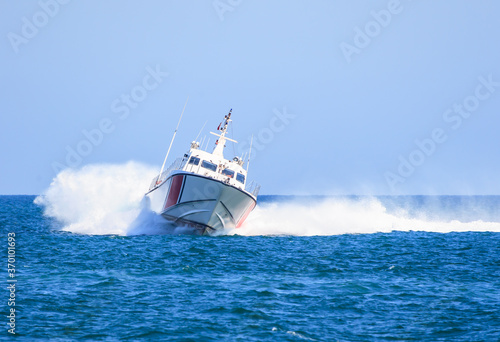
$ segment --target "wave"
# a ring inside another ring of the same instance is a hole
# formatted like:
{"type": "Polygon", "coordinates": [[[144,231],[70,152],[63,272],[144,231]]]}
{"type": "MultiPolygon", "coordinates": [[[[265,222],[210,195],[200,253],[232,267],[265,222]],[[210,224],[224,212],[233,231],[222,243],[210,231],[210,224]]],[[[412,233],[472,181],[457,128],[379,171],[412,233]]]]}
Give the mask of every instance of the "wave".
{"type": "MultiPolygon", "coordinates": [[[[423,206],[417,201],[408,201],[396,197],[388,198],[366,197],[329,197],[318,199],[307,197],[296,197],[285,201],[275,199],[271,196],[264,196],[242,227],[224,233],[228,235],[292,235],[299,236],[357,234],[398,231],[456,232],[473,231],[487,231],[500,232],[500,221],[478,209],[478,204],[464,206],[463,200],[451,205],[443,205],[441,197],[434,197],[433,201],[437,201],[437,207],[423,206]],[[473,217],[465,217],[462,212],[473,212],[477,214],[473,217]]],[[[46,191],[35,199],[35,203],[44,207],[44,214],[57,220],[61,225],[62,230],[80,234],[101,235],[184,234],[191,230],[180,227],[149,210],[145,204],[144,195],[152,179],[157,173],[157,169],[134,161],[122,165],[103,164],[89,165],[77,170],[67,169],[60,172],[54,179],[46,191]]],[[[498,201],[488,200],[479,203],[480,208],[491,206],[485,212],[499,212],[498,201]]]]}
{"type": "Polygon", "coordinates": [[[158,173],[154,168],[134,162],[130,162],[122,165],[101,164],[89,165],[79,169],[67,169],[60,172],[54,179],[47,190],[35,199],[35,203],[44,207],[44,214],[55,219],[63,225],[62,230],[80,234],[103,235],[111,234],[126,235],[130,230],[137,229],[135,222],[141,212],[143,196],[149,185],[151,179],[158,173]]]}
{"type": "MultiPolygon", "coordinates": [[[[427,215],[425,209],[415,216],[401,207],[388,210],[388,206],[380,199],[372,197],[364,198],[327,198],[306,203],[302,200],[293,200],[289,202],[267,203],[256,207],[254,211],[244,226],[237,230],[233,230],[230,234],[247,235],[287,235],[306,236],[352,234],[362,234],[397,231],[420,231],[445,233],[452,232],[479,231],[487,231],[500,232],[500,222],[477,219],[471,221],[454,219],[448,220],[441,219],[433,213],[433,219],[426,218],[427,215]]],[[[444,216],[451,216],[448,212],[444,216]]]]}

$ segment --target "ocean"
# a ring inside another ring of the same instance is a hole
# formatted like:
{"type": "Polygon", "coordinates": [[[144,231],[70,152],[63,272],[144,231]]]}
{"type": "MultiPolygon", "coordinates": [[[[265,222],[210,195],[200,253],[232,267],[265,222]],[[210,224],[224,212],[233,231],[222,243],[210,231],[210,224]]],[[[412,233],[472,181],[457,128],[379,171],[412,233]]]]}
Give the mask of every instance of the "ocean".
{"type": "Polygon", "coordinates": [[[38,341],[351,341],[500,341],[500,196],[259,196],[259,204],[243,227],[215,236],[188,236],[181,230],[162,230],[162,219],[141,211],[141,197],[149,183],[136,182],[144,170],[129,165],[137,174],[110,170],[120,185],[110,185],[106,172],[98,168],[62,172],[42,196],[0,196],[0,225],[2,234],[4,263],[1,340],[38,341]]]}

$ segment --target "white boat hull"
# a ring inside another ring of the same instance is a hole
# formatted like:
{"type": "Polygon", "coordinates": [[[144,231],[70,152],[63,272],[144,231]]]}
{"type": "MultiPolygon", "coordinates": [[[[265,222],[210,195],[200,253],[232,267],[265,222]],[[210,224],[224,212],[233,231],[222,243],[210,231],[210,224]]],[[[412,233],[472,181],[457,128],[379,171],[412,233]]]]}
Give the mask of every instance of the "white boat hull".
{"type": "Polygon", "coordinates": [[[192,227],[198,234],[211,234],[217,231],[239,227],[256,205],[256,198],[248,192],[218,180],[189,172],[179,171],[173,173],[160,185],[146,194],[150,200],[152,210],[169,220],[181,225],[192,227]]]}

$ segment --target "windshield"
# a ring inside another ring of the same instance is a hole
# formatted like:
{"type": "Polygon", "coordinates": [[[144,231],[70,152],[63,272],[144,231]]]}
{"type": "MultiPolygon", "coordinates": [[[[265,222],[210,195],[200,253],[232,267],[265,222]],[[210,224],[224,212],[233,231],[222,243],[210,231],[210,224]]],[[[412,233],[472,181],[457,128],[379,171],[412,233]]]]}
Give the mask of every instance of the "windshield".
{"type": "Polygon", "coordinates": [[[191,157],[189,160],[188,164],[199,165],[200,159],[201,158],[195,157],[191,157]]]}
{"type": "Polygon", "coordinates": [[[204,168],[211,170],[215,172],[217,168],[217,165],[212,163],[205,160],[203,160],[201,166],[204,168]]]}
{"type": "Polygon", "coordinates": [[[227,177],[233,178],[235,173],[233,170],[227,169],[225,169],[220,172],[224,175],[229,176],[227,177]]]}
{"type": "Polygon", "coordinates": [[[245,176],[243,174],[239,173],[238,173],[236,178],[240,183],[244,183],[245,181],[245,176]]]}

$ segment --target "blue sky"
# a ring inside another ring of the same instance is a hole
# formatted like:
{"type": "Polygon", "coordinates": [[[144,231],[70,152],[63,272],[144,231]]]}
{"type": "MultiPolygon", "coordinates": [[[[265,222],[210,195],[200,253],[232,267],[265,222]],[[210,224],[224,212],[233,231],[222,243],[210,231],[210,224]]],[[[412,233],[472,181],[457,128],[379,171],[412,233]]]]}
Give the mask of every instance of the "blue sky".
{"type": "Polygon", "coordinates": [[[207,120],[204,136],[216,128],[224,114],[233,107],[234,138],[242,142],[236,151],[244,151],[253,133],[258,147],[251,163],[250,178],[262,183],[262,194],[500,194],[500,116],[500,20],[500,3],[496,1],[394,1],[266,1],[254,0],[180,1],[2,1],[0,15],[0,73],[0,194],[37,194],[46,189],[60,167],[105,163],[119,164],[132,160],[160,168],[186,97],[190,98],[170,157],[182,155],[207,120]],[[67,156],[79,150],[79,158],[67,156]]]}

